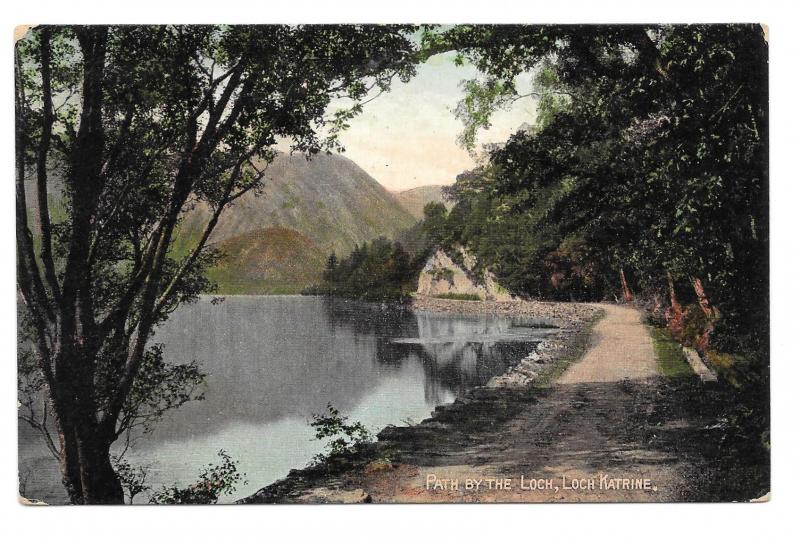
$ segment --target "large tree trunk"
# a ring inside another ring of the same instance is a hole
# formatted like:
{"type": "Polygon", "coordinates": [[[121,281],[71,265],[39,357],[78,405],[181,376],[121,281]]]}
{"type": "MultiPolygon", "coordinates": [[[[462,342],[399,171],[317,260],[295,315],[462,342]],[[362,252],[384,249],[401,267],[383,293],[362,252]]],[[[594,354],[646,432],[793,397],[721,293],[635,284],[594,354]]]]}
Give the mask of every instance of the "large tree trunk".
{"type": "Polygon", "coordinates": [[[706,294],[700,278],[695,276],[691,278],[691,282],[698,300],[698,304],[706,318],[706,323],[703,331],[698,337],[696,341],[697,347],[702,350],[708,349],[710,345],[710,336],[714,329],[715,321],[718,316],[716,309],[712,307],[706,294]]]}
{"type": "Polygon", "coordinates": [[[673,310],[679,309],[680,305],[677,300],[677,298],[675,290],[673,277],[669,271],[667,271],[667,277],[668,287],[670,299],[670,305],[673,310]]]}
{"type": "Polygon", "coordinates": [[[118,477],[112,466],[110,458],[110,442],[89,433],[84,437],[80,437],[78,447],[81,482],[83,490],[83,504],[124,504],[123,490],[118,477]]]}
{"type": "Polygon", "coordinates": [[[62,482],[72,504],[83,504],[83,491],[81,483],[79,463],[76,462],[79,456],[74,426],[61,419],[58,422],[58,434],[60,449],[59,464],[62,477],[62,482]]]}
{"type": "Polygon", "coordinates": [[[124,495],[122,486],[110,460],[110,448],[112,441],[105,439],[100,431],[90,421],[75,425],[71,422],[60,423],[59,436],[62,447],[60,463],[63,483],[73,504],[124,504],[124,495]]]}
{"type": "Polygon", "coordinates": [[[124,504],[123,488],[110,461],[110,447],[115,440],[114,427],[102,425],[98,418],[98,408],[94,393],[94,369],[96,353],[85,351],[83,339],[73,332],[73,336],[59,336],[60,351],[56,355],[55,392],[50,396],[55,409],[59,440],[61,448],[60,461],[62,481],[73,504],[124,504]]]}
{"type": "Polygon", "coordinates": [[[65,262],[62,288],[58,303],[57,330],[55,357],[55,391],[53,395],[62,446],[61,460],[62,478],[72,501],[78,504],[123,504],[122,488],[110,460],[110,447],[116,437],[98,421],[98,408],[94,391],[97,351],[100,344],[94,313],[92,270],[89,258],[93,219],[103,187],[101,172],[105,142],[103,122],[103,89],[108,27],[76,27],[75,31],[83,54],[83,73],[80,121],[73,148],[69,157],[69,173],[66,184],[73,203],[70,225],[70,238],[65,262]]]}

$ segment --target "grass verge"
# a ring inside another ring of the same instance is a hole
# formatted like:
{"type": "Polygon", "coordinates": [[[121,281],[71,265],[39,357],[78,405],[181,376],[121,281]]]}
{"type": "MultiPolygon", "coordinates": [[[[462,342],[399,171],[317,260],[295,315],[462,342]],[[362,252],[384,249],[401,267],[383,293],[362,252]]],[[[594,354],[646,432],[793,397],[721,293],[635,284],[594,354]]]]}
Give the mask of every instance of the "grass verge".
{"type": "Polygon", "coordinates": [[[649,332],[653,341],[653,345],[658,364],[659,373],[666,377],[683,377],[695,375],[693,370],[686,360],[681,347],[670,335],[666,329],[648,326],[649,332]]]}
{"type": "Polygon", "coordinates": [[[433,298],[452,300],[477,301],[481,300],[479,296],[473,294],[451,293],[445,293],[438,295],[434,295],[433,298]]]}
{"type": "Polygon", "coordinates": [[[217,282],[217,290],[210,294],[219,296],[232,295],[293,295],[302,293],[304,286],[295,284],[286,284],[269,280],[235,281],[229,281],[215,276],[213,271],[208,274],[210,280],[217,282]]]}

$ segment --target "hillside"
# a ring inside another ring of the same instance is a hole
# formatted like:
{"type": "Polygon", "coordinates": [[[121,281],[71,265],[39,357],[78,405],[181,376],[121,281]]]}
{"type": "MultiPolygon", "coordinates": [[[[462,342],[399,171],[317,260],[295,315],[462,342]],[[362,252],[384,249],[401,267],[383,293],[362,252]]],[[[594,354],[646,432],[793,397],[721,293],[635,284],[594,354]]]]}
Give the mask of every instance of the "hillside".
{"type": "MultiPolygon", "coordinates": [[[[352,161],[340,155],[318,155],[310,160],[301,155],[291,155],[280,153],[268,167],[261,192],[246,194],[222,215],[212,237],[212,242],[218,242],[243,234],[270,226],[283,226],[298,231],[310,239],[324,252],[336,251],[340,255],[348,253],[357,245],[382,235],[392,237],[415,222],[414,217],[403,208],[388,191],[352,161]]],[[[188,214],[183,223],[183,233],[196,233],[209,215],[206,209],[199,208],[188,214]]]]}
{"type": "Polygon", "coordinates": [[[209,277],[219,285],[219,292],[229,294],[267,294],[294,293],[319,281],[319,272],[324,267],[325,255],[309,238],[294,230],[282,227],[270,227],[249,232],[212,245],[227,256],[209,273],[209,277]]]}
{"type": "MultiPolygon", "coordinates": [[[[230,255],[220,270],[211,271],[211,277],[220,283],[220,293],[248,293],[278,291],[295,291],[319,279],[327,255],[334,250],[340,257],[349,254],[355,246],[383,235],[392,238],[415,223],[415,218],[400,205],[393,195],[352,161],[340,155],[318,155],[310,160],[301,155],[290,155],[281,153],[268,167],[262,190],[244,195],[222,215],[210,241],[230,255]],[[291,242],[300,244],[297,266],[288,266],[291,242]],[[273,266],[268,259],[275,257],[281,261],[273,266]],[[276,235],[280,239],[272,241],[270,237],[276,235]],[[269,227],[283,227],[276,230],[269,227]]],[[[198,236],[209,216],[209,209],[199,206],[183,219],[176,244],[178,252],[198,236]]]]}
{"type": "MultiPolygon", "coordinates": [[[[410,201],[426,199],[419,194],[432,194],[432,199],[440,198],[440,191],[433,185],[393,195],[352,161],[341,155],[318,155],[310,160],[301,155],[291,155],[280,153],[269,166],[261,191],[244,195],[221,216],[210,242],[229,256],[208,274],[220,287],[219,292],[224,294],[296,292],[319,281],[326,256],[333,250],[341,257],[350,253],[355,246],[381,236],[393,238],[416,223],[415,215],[404,209],[410,201]]],[[[209,216],[208,208],[199,205],[182,219],[172,252],[181,255],[194,245],[209,216]]],[[[61,203],[63,186],[56,172],[52,172],[50,187],[51,215],[56,221],[64,218],[61,203]]],[[[34,181],[26,182],[27,207],[34,233],[38,234],[34,181]]],[[[420,215],[424,202],[418,207],[420,215]]]]}
{"type": "Polygon", "coordinates": [[[444,201],[442,192],[443,186],[439,185],[429,185],[414,188],[408,190],[395,192],[394,196],[403,208],[417,219],[423,219],[423,214],[424,206],[431,202],[439,202],[444,203],[448,208],[452,207],[444,201]]]}

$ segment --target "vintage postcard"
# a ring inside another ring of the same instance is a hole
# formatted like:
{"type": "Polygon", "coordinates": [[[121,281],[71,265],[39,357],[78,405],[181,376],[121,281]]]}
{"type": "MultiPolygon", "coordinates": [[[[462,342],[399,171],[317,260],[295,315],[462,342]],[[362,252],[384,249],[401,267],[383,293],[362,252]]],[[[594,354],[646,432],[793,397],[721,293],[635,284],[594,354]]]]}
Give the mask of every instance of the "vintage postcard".
{"type": "Polygon", "coordinates": [[[762,24],[518,25],[199,25],[37,26],[16,28],[14,58],[19,496],[24,504],[91,504],[739,502],[768,500],[770,491],[769,346],[768,31],[762,24]]]}

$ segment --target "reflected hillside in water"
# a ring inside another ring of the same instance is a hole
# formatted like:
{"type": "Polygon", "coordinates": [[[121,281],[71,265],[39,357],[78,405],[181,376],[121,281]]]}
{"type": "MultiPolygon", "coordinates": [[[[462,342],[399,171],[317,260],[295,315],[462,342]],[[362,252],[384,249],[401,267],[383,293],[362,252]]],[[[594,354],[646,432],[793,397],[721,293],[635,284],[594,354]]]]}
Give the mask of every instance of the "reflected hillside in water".
{"type": "Polygon", "coordinates": [[[472,387],[485,384],[492,377],[500,374],[529,354],[538,342],[554,330],[547,322],[539,320],[490,316],[455,316],[412,311],[408,309],[383,305],[352,302],[329,299],[323,302],[332,322],[351,327],[353,332],[376,338],[376,363],[389,366],[415,365],[424,368],[426,399],[435,404],[441,403],[441,390],[457,395],[472,387]]]}
{"type": "MultiPolygon", "coordinates": [[[[150,435],[137,438],[128,455],[132,463],[151,464],[153,484],[192,483],[199,467],[216,460],[216,451],[224,448],[239,460],[251,486],[239,490],[236,496],[244,496],[286,474],[290,469],[304,466],[324,445],[314,439],[308,421],[312,414],[322,412],[328,402],[375,432],[388,425],[426,419],[435,406],[453,401],[457,395],[518,363],[550,330],[505,317],[433,315],[390,306],[351,302],[317,297],[283,296],[233,296],[216,305],[206,296],[196,303],[179,308],[156,332],[153,341],[163,344],[165,359],[174,362],[197,361],[207,375],[205,400],[189,403],[166,416],[150,435]]],[[[63,494],[56,464],[48,455],[38,436],[24,431],[20,438],[21,468],[31,471],[29,493],[59,503],[63,494]]]]}
{"type": "Polygon", "coordinates": [[[164,344],[165,356],[172,361],[197,360],[208,375],[206,399],[185,406],[157,428],[155,437],[172,438],[211,431],[232,419],[259,423],[291,416],[305,417],[322,410],[329,401],[346,413],[384,379],[408,364],[423,369],[425,402],[433,406],[444,402],[448,394],[456,395],[473,386],[482,384],[528,354],[546,330],[518,326],[508,318],[488,317],[459,317],[413,313],[408,309],[314,297],[228,297],[223,303],[214,305],[207,299],[180,309],[157,332],[154,341],[164,344]]]}

